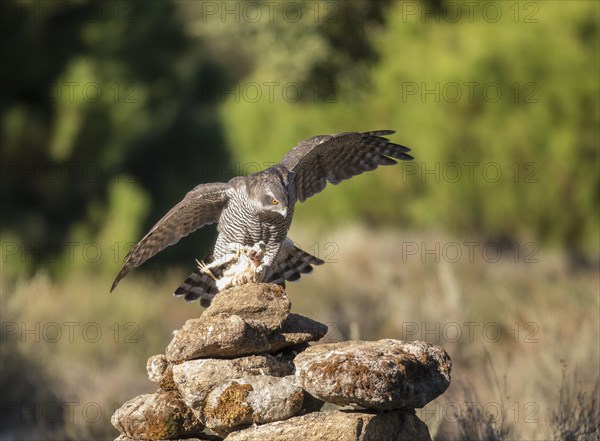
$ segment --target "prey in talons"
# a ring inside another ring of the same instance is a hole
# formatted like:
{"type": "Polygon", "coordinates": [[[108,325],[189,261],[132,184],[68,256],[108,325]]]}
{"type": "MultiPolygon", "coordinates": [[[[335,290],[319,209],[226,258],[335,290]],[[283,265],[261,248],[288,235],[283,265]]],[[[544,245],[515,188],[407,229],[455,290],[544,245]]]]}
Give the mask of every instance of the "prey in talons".
{"type": "Polygon", "coordinates": [[[226,253],[219,258],[207,264],[202,261],[196,261],[200,272],[207,275],[213,279],[218,290],[219,291],[235,286],[250,283],[255,283],[259,281],[259,273],[257,269],[260,265],[267,245],[262,241],[260,241],[252,246],[247,246],[236,244],[230,244],[226,253]]]}

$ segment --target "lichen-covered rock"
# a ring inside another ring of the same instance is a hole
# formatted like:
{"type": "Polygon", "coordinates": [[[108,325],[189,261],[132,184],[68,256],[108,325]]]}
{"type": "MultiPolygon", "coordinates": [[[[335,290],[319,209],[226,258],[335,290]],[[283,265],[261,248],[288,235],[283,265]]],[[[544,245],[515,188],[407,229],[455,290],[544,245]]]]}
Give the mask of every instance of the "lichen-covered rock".
{"type": "Polygon", "coordinates": [[[215,387],[227,380],[237,379],[249,375],[268,375],[276,377],[282,377],[294,374],[294,367],[289,363],[279,360],[273,356],[265,354],[231,359],[203,359],[187,361],[178,365],[173,365],[173,379],[185,402],[200,420],[204,421],[203,409],[208,395],[215,387]]]}
{"type": "MultiPolygon", "coordinates": [[[[205,433],[200,433],[202,434],[198,434],[191,438],[179,439],[176,441],[222,441],[223,438],[214,435],[210,435],[205,433]]],[[[139,439],[131,438],[121,433],[114,441],[146,441],[139,439]]],[[[162,441],[175,441],[173,440],[159,440],[162,441]]],[[[157,440],[152,440],[155,441],[157,440]]]]}
{"type": "Polygon", "coordinates": [[[443,349],[425,342],[405,342],[387,339],[373,342],[352,341],[311,346],[295,358],[296,374],[299,384],[311,394],[327,402],[342,405],[358,405],[366,408],[383,410],[422,407],[445,391],[450,383],[451,360],[443,349]]]}
{"type": "Polygon", "coordinates": [[[203,431],[204,427],[184,402],[178,392],[172,391],[159,391],[153,394],[147,394],[141,395],[123,404],[113,415],[111,419],[113,426],[123,434],[131,438],[149,440],[174,439],[196,435],[203,431]]]}
{"type": "Polygon", "coordinates": [[[220,439],[215,433],[229,441],[266,440],[400,441],[405,440],[430,441],[427,428],[414,414],[414,408],[423,406],[446,390],[450,382],[451,361],[445,351],[428,343],[385,340],[374,342],[356,341],[309,346],[308,342],[319,340],[327,333],[327,326],[297,314],[290,314],[290,300],[279,286],[265,284],[248,284],[220,292],[200,318],[189,320],[174,335],[164,355],[150,356],[147,365],[148,377],[161,388],[156,393],[140,396],[124,404],[112,417],[112,424],[123,433],[116,441],[184,439],[191,441],[220,439]],[[343,411],[335,410],[320,411],[325,401],[343,406],[350,405],[368,410],[343,411]]]}
{"type": "Polygon", "coordinates": [[[320,339],[327,331],[327,326],[315,321],[297,314],[290,314],[277,330],[271,331],[259,320],[243,319],[239,316],[220,313],[188,320],[180,330],[176,331],[172,340],[166,349],[166,356],[169,362],[173,363],[202,358],[236,357],[267,352],[274,353],[282,348],[320,339]]]}
{"type": "Polygon", "coordinates": [[[172,363],[201,358],[228,357],[240,356],[264,352],[268,346],[268,329],[259,322],[255,321],[246,321],[237,315],[220,314],[188,320],[180,330],[175,331],[174,336],[166,350],[167,359],[172,363]]]}
{"type": "Polygon", "coordinates": [[[148,378],[162,389],[166,391],[169,390],[176,390],[176,386],[173,381],[172,368],[171,364],[167,360],[165,354],[160,354],[149,357],[146,368],[147,368],[148,378]]]}
{"type": "Polygon", "coordinates": [[[245,426],[284,420],[299,414],[302,408],[304,396],[304,391],[294,384],[294,376],[281,377],[263,376],[248,376],[235,380],[229,380],[217,386],[208,394],[203,411],[204,420],[207,427],[216,433],[225,435],[230,432],[245,426]]]}
{"type": "Polygon", "coordinates": [[[426,425],[413,413],[398,411],[371,413],[336,411],[329,411],[325,412],[315,412],[281,421],[251,427],[229,434],[225,441],[293,441],[297,440],[308,441],[430,441],[431,439],[426,425]]]}
{"type": "Polygon", "coordinates": [[[279,328],[288,315],[291,306],[291,302],[281,286],[273,284],[247,284],[240,286],[236,286],[220,292],[214,297],[210,306],[204,311],[203,316],[212,316],[222,314],[233,314],[239,316],[245,320],[257,320],[264,324],[265,327],[271,331],[279,328]]]}

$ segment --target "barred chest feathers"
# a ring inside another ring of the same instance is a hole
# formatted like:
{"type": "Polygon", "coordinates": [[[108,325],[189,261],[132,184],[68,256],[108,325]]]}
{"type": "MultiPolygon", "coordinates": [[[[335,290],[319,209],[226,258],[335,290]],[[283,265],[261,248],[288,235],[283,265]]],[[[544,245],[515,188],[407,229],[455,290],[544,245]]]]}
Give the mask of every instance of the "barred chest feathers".
{"type": "Polygon", "coordinates": [[[260,241],[271,242],[281,242],[285,239],[292,220],[295,198],[293,193],[288,198],[289,190],[283,185],[287,184],[278,179],[261,179],[256,175],[252,180],[248,178],[237,179],[229,202],[222,212],[218,224],[219,238],[221,243],[236,243],[251,246],[260,241]],[[268,206],[275,198],[282,208],[272,209],[268,206]]]}

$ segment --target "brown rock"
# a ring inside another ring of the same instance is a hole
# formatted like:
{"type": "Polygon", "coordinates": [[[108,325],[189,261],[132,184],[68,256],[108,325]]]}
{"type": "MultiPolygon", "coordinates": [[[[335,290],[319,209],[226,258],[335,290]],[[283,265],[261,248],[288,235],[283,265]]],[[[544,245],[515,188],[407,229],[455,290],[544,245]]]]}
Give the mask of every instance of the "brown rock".
{"type": "Polygon", "coordinates": [[[150,357],[147,362],[147,372],[150,380],[158,385],[162,390],[176,390],[176,386],[173,381],[172,368],[171,364],[167,360],[165,354],[159,354],[150,357]]]}
{"type": "MultiPolygon", "coordinates": [[[[196,437],[181,439],[180,437],[177,441],[221,441],[222,437],[202,433],[195,436],[196,437]]],[[[131,438],[121,433],[114,441],[146,441],[144,440],[131,438]]],[[[174,440],[159,440],[162,441],[176,441],[174,440]]]]}
{"type": "Polygon", "coordinates": [[[340,405],[359,405],[367,408],[384,410],[422,407],[445,391],[450,383],[451,360],[443,349],[425,342],[405,342],[388,339],[374,342],[352,341],[311,346],[294,359],[298,383],[310,394],[324,401],[340,405]]]}
{"type": "Polygon", "coordinates": [[[280,329],[275,331],[269,335],[269,352],[275,352],[285,347],[292,346],[319,340],[327,333],[328,327],[321,323],[298,314],[291,313],[283,323],[280,329]]]}
{"type": "Polygon", "coordinates": [[[259,321],[249,319],[245,320],[238,316],[221,313],[216,315],[203,316],[197,319],[189,319],[181,329],[176,332],[166,351],[166,358],[172,363],[179,363],[183,361],[204,358],[236,357],[267,352],[272,353],[288,346],[292,346],[320,339],[327,331],[327,326],[315,321],[297,314],[289,314],[279,329],[271,332],[259,321]]]}
{"type": "Polygon", "coordinates": [[[229,380],[217,386],[208,394],[203,411],[203,415],[207,426],[216,433],[225,435],[230,432],[245,426],[283,420],[299,414],[302,408],[304,396],[304,391],[294,384],[294,376],[280,378],[264,375],[262,376],[248,376],[235,380],[229,380]]]}
{"type": "Polygon", "coordinates": [[[294,373],[293,365],[279,360],[275,357],[266,354],[232,359],[204,359],[187,361],[178,365],[173,365],[173,378],[185,402],[193,411],[197,418],[204,422],[203,410],[207,396],[215,387],[227,380],[237,379],[250,375],[268,375],[276,377],[283,377],[294,373]]]}
{"type": "Polygon", "coordinates": [[[172,363],[178,363],[183,361],[201,358],[230,357],[246,355],[264,352],[269,345],[267,337],[270,332],[258,322],[249,323],[236,315],[219,314],[217,315],[188,320],[180,330],[176,331],[166,350],[167,359],[172,363]]]}
{"type": "Polygon", "coordinates": [[[213,316],[221,314],[235,315],[239,316],[245,320],[256,320],[262,322],[267,329],[271,331],[279,328],[288,315],[291,305],[289,298],[280,286],[273,284],[247,284],[233,287],[218,293],[213,299],[211,305],[204,311],[203,316],[213,316]]]}
{"type": "Polygon", "coordinates": [[[431,441],[427,427],[417,416],[412,413],[401,411],[370,413],[335,411],[317,412],[280,421],[252,427],[229,434],[225,441],[294,441],[298,440],[307,441],[431,441]]]}
{"type": "Polygon", "coordinates": [[[309,394],[308,392],[304,391],[304,396],[302,408],[300,414],[305,414],[319,411],[324,407],[325,402],[309,394]]]}
{"type": "Polygon", "coordinates": [[[160,391],[153,394],[141,395],[125,403],[113,414],[111,421],[114,427],[122,433],[131,438],[149,440],[174,439],[198,434],[203,431],[204,427],[196,418],[177,392],[173,391],[160,391]]]}

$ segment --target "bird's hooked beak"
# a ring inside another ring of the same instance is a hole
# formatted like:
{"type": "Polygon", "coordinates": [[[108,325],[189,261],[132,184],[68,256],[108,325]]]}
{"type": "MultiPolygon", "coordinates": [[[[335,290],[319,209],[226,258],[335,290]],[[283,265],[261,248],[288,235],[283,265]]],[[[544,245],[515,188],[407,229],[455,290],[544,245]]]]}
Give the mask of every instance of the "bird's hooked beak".
{"type": "Polygon", "coordinates": [[[284,219],[287,215],[287,207],[283,206],[279,205],[275,211],[281,215],[284,219]]]}

